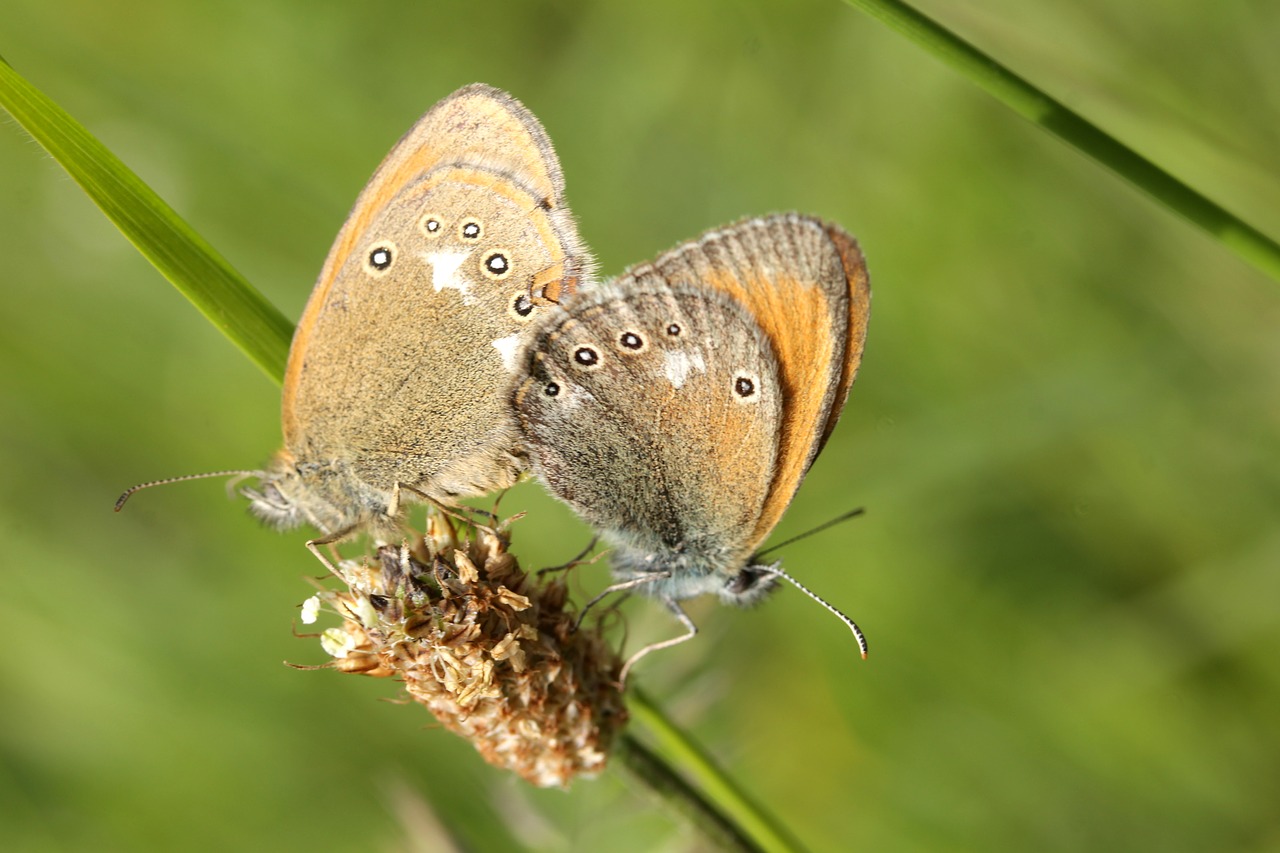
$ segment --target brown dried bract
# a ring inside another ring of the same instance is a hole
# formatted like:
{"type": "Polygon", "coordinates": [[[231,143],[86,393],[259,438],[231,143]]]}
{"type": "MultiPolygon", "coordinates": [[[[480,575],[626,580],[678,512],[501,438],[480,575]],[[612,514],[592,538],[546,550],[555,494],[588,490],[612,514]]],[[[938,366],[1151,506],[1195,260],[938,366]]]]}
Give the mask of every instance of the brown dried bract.
{"type": "Polygon", "coordinates": [[[565,786],[577,776],[594,776],[604,768],[612,741],[627,719],[618,682],[620,661],[596,628],[573,630],[576,614],[567,609],[564,580],[540,581],[522,572],[504,537],[481,527],[474,536],[460,539],[447,521],[431,514],[427,534],[410,546],[382,546],[372,561],[345,561],[339,566],[349,589],[323,591],[307,605],[312,615],[321,604],[343,617],[343,624],[321,634],[323,648],[334,657],[330,668],[366,675],[401,678],[411,697],[428,708],[444,726],[470,740],[489,763],[510,769],[538,786],[565,786]]]}

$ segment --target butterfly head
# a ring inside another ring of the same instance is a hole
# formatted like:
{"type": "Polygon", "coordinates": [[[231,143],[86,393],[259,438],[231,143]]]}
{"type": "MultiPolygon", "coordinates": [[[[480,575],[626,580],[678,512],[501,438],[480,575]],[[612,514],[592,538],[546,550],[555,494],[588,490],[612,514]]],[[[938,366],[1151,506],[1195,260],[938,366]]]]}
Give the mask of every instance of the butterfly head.
{"type": "Polygon", "coordinates": [[[688,539],[669,545],[665,543],[655,547],[652,541],[645,542],[648,547],[637,547],[636,537],[627,537],[606,531],[603,536],[613,544],[612,557],[614,574],[621,581],[641,581],[634,589],[652,597],[677,601],[710,594],[715,596],[723,603],[747,608],[761,601],[777,586],[779,563],[766,564],[742,557],[740,549],[728,546],[718,537],[710,537],[700,541],[688,539]]]}
{"type": "Polygon", "coordinates": [[[325,535],[360,527],[371,527],[375,532],[391,524],[388,495],[365,484],[335,463],[319,464],[299,461],[287,451],[283,451],[271,460],[256,487],[244,487],[239,493],[250,501],[250,512],[272,528],[287,530],[308,524],[325,535]]]}
{"type": "Polygon", "coordinates": [[[774,563],[769,565],[757,564],[753,561],[725,580],[717,591],[718,596],[723,602],[742,607],[752,606],[762,601],[778,584],[779,577],[776,570],[781,563],[774,563]]]}

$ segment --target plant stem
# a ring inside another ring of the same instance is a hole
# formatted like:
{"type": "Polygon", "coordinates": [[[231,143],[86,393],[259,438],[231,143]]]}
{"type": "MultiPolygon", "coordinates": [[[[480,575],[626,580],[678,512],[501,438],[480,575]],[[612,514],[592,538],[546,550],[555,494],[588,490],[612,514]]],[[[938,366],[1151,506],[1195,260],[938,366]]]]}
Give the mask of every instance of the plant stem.
{"type": "Polygon", "coordinates": [[[844,0],[849,4],[886,24],[954,68],[1017,113],[1035,123],[1140,188],[1168,208],[1205,230],[1237,255],[1280,282],[1280,244],[1136,152],[1002,64],[901,0],[844,0]]]}
{"type": "Polygon", "coordinates": [[[665,803],[695,825],[717,849],[745,851],[753,853],[762,849],[754,843],[720,811],[695,790],[655,753],[630,734],[624,734],[616,744],[614,760],[619,761],[635,780],[647,787],[665,803]]]}
{"type": "Polygon", "coordinates": [[[628,768],[665,799],[683,811],[711,834],[728,838],[740,849],[787,853],[804,849],[799,842],[770,814],[744,792],[704,750],[665,716],[642,691],[631,687],[629,691],[628,707],[635,722],[650,734],[666,759],[684,771],[697,787],[693,786],[630,735],[625,740],[625,748],[621,755],[628,768]]]}

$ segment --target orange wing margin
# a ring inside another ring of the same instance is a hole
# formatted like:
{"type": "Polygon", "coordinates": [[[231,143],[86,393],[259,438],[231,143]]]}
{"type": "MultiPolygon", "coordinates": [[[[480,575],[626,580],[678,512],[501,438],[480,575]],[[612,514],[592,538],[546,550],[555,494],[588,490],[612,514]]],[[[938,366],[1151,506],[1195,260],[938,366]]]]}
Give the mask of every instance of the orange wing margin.
{"type": "Polygon", "coordinates": [[[743,221],[714,231],[659,258],[653,265],[671,284],[689,280],[725,292],[747,307],[773,345],[784,396],[783,421],[779,427],[778,452],[769,493],[748,545],[753,552],[775,527],[837,421],[862,357],[871,294],[864,260],[853,238],[837,226],[795,213],[743,221]]]}

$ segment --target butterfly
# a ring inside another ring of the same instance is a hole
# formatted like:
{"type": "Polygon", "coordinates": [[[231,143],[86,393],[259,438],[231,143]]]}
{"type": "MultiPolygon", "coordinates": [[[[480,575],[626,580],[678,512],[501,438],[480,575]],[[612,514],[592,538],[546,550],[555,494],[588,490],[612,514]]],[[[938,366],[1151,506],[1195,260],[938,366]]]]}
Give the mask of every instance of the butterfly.
{"type": "MultiPolygon", "coordinates": [[[[870,285],[863,256],[854,239],[838,226],[795,213],[746,220],[706,233],[602,285],[570,295],[538,322],[512,400],[535,474],[551,492],[595,528],[610,547],[616,590],[636,590],[663,601],[686,627],[686,635],[647,647],[638,655],[691,638],[697,630],[678,602],[708,592],[731,604],[751,605],[783,579],[799,584],[778,566],[757,557],[837,423],[862,358],[870,304],[870,285]]],[[[865,654],[865,640],[852,621],[813,595],[847,622],[865,654]]]]}

